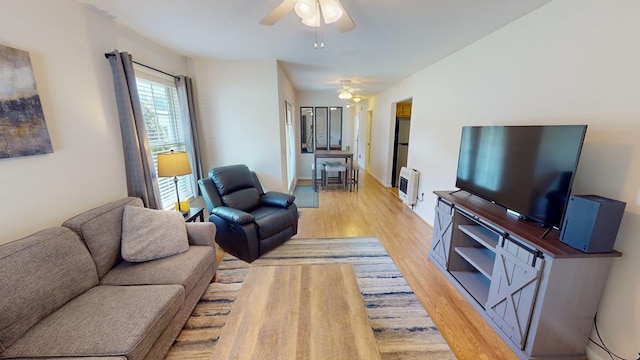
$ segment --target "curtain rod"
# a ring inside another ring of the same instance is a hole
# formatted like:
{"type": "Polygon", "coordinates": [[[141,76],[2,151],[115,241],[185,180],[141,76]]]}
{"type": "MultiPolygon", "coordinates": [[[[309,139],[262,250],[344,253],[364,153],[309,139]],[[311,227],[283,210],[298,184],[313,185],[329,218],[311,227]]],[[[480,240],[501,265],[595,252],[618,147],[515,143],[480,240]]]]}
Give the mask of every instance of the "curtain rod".
{"type": "MultiPolygon", "coordinates": [[[[179,79],[179,77],[175,75],[171,74],[155,68],[132,60],[133,63],[146,68],[156,71],[163,74],[174,78],[175,79],[179,79]]],[[[116,55],[112,52],[113,53],[105,53],[105,58],[109,58],[110,56],[114,56],[116,55]]]]}

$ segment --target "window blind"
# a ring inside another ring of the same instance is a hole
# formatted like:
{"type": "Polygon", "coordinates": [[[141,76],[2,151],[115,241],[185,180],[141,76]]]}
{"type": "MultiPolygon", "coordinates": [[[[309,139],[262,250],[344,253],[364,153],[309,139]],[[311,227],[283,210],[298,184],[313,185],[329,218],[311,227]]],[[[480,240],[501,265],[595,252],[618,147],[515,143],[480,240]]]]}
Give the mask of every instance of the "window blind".
{"type": "MultiPolygon", "coordinates": [[[[183,128],[176,86],[154,81],[140,77],[136,77],[137,86],[145,124],[145,128],[154,163],[154,168],[157,174],[157,154],[171,150],[180,151],[186,151],[185,136],[183,128]]],[[[176,196],[175,185],[172,178],[158,177],[158,184],[163,209],[172,209],[177,200],[176,196]]],[[[178,177],[178,189],[181,200],[186,200],[194,197],[194,190],[192,186],[191,175],[178,177]]]]}

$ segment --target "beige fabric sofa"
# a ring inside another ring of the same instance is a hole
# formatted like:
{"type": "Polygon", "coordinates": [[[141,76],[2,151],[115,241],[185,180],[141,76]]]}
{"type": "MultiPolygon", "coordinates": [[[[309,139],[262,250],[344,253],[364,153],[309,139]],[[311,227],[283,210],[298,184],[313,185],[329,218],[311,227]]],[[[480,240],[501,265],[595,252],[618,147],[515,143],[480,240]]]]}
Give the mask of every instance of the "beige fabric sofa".
{"type": "Polygon", "coordinates": [[[186,252],[152,261],[137,263],[124,262],[119,254],[124,205],[143,206],[139,198],[124,198],[85,212],[68,220],[60,227],[48,228],[21,239],[0,246],[0,359],[65,358],[76,357],[110,359],[162,359],[186,322],[198,301],[208,286],[216,270],[215,240],[215,226],[211,223],[185,223],[190,246],[186,252]]]}

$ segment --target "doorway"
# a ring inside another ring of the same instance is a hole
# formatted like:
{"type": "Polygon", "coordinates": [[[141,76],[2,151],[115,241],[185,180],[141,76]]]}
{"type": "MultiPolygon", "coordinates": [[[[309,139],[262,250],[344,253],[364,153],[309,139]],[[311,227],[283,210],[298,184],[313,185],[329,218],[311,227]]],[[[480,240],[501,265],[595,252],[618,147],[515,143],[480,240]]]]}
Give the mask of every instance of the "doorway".
{"type": "Polygon", "coordinates": [[[397,187],[398,183],[399,175],[401,168],[407,166],[407,161],[409,144],[412,102],[411,99],[396,104],[396,119],[394,139],[394,147],[393,160],[392,177],[391,181],[392,187],[397,187]]]}

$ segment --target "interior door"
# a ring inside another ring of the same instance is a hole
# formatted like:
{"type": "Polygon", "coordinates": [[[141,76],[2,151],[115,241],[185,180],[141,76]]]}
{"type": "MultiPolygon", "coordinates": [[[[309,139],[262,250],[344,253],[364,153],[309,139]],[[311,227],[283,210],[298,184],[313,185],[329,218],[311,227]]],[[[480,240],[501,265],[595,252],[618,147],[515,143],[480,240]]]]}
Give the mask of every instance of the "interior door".
{"type": "Polygon", "coordinates": [[[292,105],[285,101],[285,149],[287,168],[286,166],[287,174],[287,183],[289,192],[293,192],[292,191],[295,185],[295,176],[296,172],[295,159],[295,138],[293,126],[292,113],[292,105]]]}

